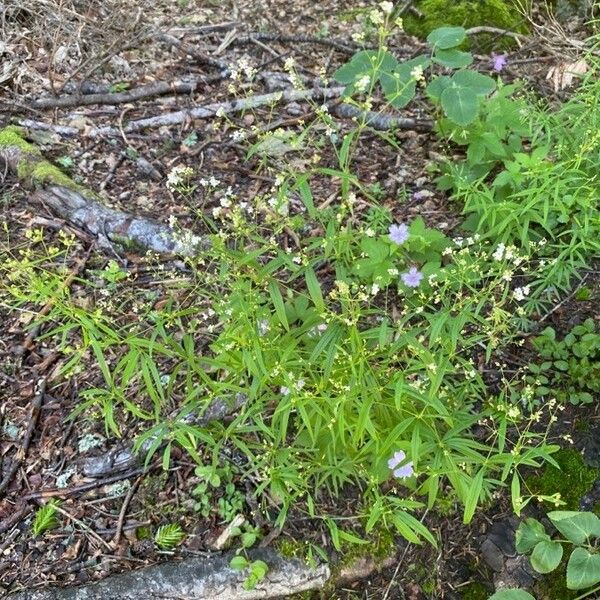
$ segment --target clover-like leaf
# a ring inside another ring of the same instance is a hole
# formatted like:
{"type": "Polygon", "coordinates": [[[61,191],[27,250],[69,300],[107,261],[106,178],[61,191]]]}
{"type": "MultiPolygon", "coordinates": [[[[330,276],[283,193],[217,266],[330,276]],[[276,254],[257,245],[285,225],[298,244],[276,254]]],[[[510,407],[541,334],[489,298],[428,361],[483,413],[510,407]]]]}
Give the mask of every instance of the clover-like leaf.
{"type": "Polygon", "coordinates": [[[559,532],[569,540],[576,544],[584,544],[589,537],[600,537],[600,520],[593,512],[563,511],[554,511],[547,514],[548,516],[559,532]]]}
{"type": "Polygon", "coordinates": [[[489,94],[496,89],[496,83],[494,79],[488,76],[469,69],[463,69],[456,72],[452,77],[453,83],[458,86],[468,88],[475,94],[479,96],[484,96],[489,94]]]}
{"type": "Polygon", "coordinates": [[[462,68],[470,65],[473,61],[472,53],[460,51],[452,47],[451,49],[439,50],[434,54],[433,61],[436,63],[449,68],[462,68]]]}
{"type": "Polygon", "coordinates": [[[563,548],[560,543],[552,541],[541,541],[534,548],[530,558],[531,564],[537,572],[544,574],[552,572],[560,563],[563,553],[563,548]]]}
{"type": "Polygon", "coordinates": [[[440,27],[430,33],[427,38],[427,42],[435,49],[446,49],[453,48],[461,44],[466,39],[466,30],[462,27],[440,27]]]}
{"type": "Polygon", "coordinates": [[[441,106],[446,116],[457,124],[464,126],[468,125],[475,120],[478,114],[479,106],[479,101],[477,95],[469,88],[452,84],[443,91],[440,97],[441,106]]]}
{"type": "Polygon", "coordinates": [[[431,98],[435,100],[439,100],[443,91],[451,85],[452,81],[450,77],[446,76],[440,76],[430,81],[426,88],[426,92],[431,98]]]}
{"type": "Polygon", "coordinates": [[[550,537],[546,532],[544,526],[537,520],[533,518],[528,518],[519,525],[516,534],[516,551],[522,554],[530,552],[540,541],[549,541],[550,537]]]}
{"type": "Polygon", "coordinates": [[[575,548],[572,553],[568,562],[566,578],[567,588],[573,590],[578,590],[587,588],[600,582],[600,554],[592,554],[587,550],[583,548],[575,548]]]}

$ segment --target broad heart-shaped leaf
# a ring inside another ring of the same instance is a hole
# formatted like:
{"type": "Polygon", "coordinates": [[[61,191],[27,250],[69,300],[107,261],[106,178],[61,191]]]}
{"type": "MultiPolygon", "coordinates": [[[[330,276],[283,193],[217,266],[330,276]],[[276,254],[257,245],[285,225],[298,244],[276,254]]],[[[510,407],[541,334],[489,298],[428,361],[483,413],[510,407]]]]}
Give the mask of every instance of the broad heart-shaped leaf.
{"type": "Polygon", "coordinates": [[[566,580],[567,588],[573,590],[578,590],[590,587],[600,582],[600,554],[592,554],[583,548],[574,548],[567,565],[567,573],[566,580]]]}
{"type": "Polygon", "coordinates": [[[389,73],[394,71],[398,66],[398,62],[393,55],[387,52],[369,51],[361,51],[354,55],[349,63],[345,64],[336,71],[333,76],[335,80],[343,84],[352,86],[364,75],[368,75],[374,80],[379,79],[383,73],[389,73]]]}
{"type": "Polygon", "coordinates": [[[464,69],[457,71],[452,77],[452,82],[458,86],[469,88],[474,93],[481,96],[485,96],[492,92],[496,88],[496,84],[495,80],[488,76],[469,69],[464,69]]]}
{"type": "Polygon", "coordinates": [[[530,552],[540,541],[549,541],[550,537],[546,532],[544,526],[537,520],[533,518],[528,518],[519,525],[516,534],[516,551],[522,554],[530,552]]]}
{"type": "Polygon", "coordinates": [[[531,564],[536,571],[543,574],[549,573],[555,569],[559,564],[562,558],[563,552],[563,548],[560,543],[551,541],[541,541],[534,548],[530,558],[531,564]]]}
{"type": "Polygon", "coordinates": [[[431,98],[435,100],[439,100],[442,93],[448,86],[450,86],[452,81],[450,77],[446,76],[440,76],[430,81],[426,88],[426,92],[431,98]]]}
{"type": "Polygon", "coordinates": [[[427,38],[428,43],[436,49],[446,49],[453,48],[461,44],[466,39],[466,30],[462,27],[441,27],[436,29],[429,34],[427,38]]]}
{"type": "Polygon", "coordinates": [[[593,512],[561,511],[548,512],[548,516],[559,532],[569,540],[576,544],[583,544],[590,537],[600,537],[600,520],[593,512]]]}
{"type": "Polygon", "coordinates": [[[341,67],[334,73],[333,78],[340,83],[345,84],[349,84],[354,83],[360,76],[373,72],[373,63],[376,59],[377,53],[376,51],[360,51],[354,55],[350,61],[341,67]]]}
{"type": "Polygon", "coordinates": [[[392,74],[384,73],[381,74],[380,82],[387,98],[391,105],[398,109],[405,107],[414,98],[416,91],[416,81],[411,79],[407,81],[401,79],[398,72],[392,74]]]}
{"type": "Polygon", "coordinates": [[[447,117],[459,125],[466,126],[475,120],[477,116],[479,107],[479,101],[478,97],[470,88],[462,87],[452,84],[443,91],[440,97],[441,106],[447,117]]]}
{"type": "Polygon", "coordinates": [[[438,50],[433,57],[433,62],[449,68],[462,68],[470,65],[473,61],[473,57],[471,53],[462,51],[452,48],[453,49],[442,50],[438,50]]]}
{"type": "Polygon", "coordinates": [[[488,599],[491,600],[535,600],[535,598],[529,593],[519,589],[505,589],[497,592],[488,599]]]}

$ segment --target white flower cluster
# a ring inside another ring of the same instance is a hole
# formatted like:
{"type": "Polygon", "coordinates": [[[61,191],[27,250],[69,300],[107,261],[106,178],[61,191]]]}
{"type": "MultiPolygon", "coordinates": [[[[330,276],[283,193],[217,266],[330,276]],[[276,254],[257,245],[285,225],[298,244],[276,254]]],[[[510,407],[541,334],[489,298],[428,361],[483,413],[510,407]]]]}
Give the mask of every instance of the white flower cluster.
{"type": "Polygon", "coordinates": [[[237,81],[244,79],[251,81],[257,73],[257,69],[252,66],[249,61],[248,57],[241,57],[237,62],[229,67],[230,75],[230,79],[237,81]]]}
{"type": "Polygon", "coordinates": [[[513,296],[515,300],[520,301],[524,301],[525,297],[529,295],[530,291],[530,286],[527,285],[522,287],[517,287],[513,292],[513,296]]]}
{"type": "Polygon", "coordinates": [[[171,169],[168,175],[166,184],[167,188],[171,191],[176,191],[179,186],[184,183],[188,180],[194,175],[194,171],[191,167],[187,167],[182,165],[177,165],[171,169]]]}

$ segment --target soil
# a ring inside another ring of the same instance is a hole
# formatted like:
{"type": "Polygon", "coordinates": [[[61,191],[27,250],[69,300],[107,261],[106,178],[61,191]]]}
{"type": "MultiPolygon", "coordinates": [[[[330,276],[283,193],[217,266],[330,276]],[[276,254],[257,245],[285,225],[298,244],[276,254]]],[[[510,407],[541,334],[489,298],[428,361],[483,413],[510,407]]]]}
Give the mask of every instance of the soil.
{"type": "MultiPolygon", "coordinates": [[[[317,36],[353,46],[352,35],[361,29],[354,16],[368,3],[336,0],[285,2],[278,0],[243,2],[150,2],[124,3],[114,1],[46,3],[34,7],[10,1],[4,10],[0,50],[6,60],[2,121],[24,117],[82,126],[82,136],[66,140],[45,131],[31,134],[46,156],[64,165],[72,177],[123,209],[165,221],[172,214],[182,226],[204,234],[206,218],[218,204],[200,188],[184,202],[167,191],[163,180],[148,179],[136,169],[135,157],[143,157],[164,177],[174,165],[191,165],[206,178],[214,176],[241,198],[266,193],[274,181],[257,158],[246,159],[246,148],[230,138],[235,129],[281,122],[292,128],[311,115],[310,105],[287,105],[274,114],[267,107],[250,114],[232,116],[231,122],[205,121],[112,139],[91,139],[85,137],[85,125],[113,124],[178,108],[229,99],[228,81],[216,81],[187,96],[154,98],[129,104],[43,111],[30,108],[31,102],[75,82],[114,86],[125,80],[133,87],[157,80],[172,81],[215,72],[214,68],[158,41],[150,32],[180,34],[194,51],[231,64],[244,56],[260,71],[282,72],[285,58],[294,57],[303,76],[316,78],[322,65],[330,73],[348,59],[349,54],[328,45],[271,41],[237,44],[236,37],[255,31],[317,36]],[[205,32],[203,26],[233,23],[205,32]]],[[[125,479],[92,480],[81,473],[82,460],[127,445],[139,432],[136,425],[124,423],[121,440],[108,436],[101,422],[88,415],[69,420],[82,388],[102,382],[92,357],[86,357],[90,368],[47,388],[27,455],[0,501],[0,594],[45,585],[76,585],[179,556],[202,554],[225,525],[213,510],[208,518],[199,517],[192,492],[199,481],[188,458],[174,448],[168,472],[162,472],[159,461],[125,479]],[[61,525],[39,537],[31,533],[32,514],[40,497],[61,496],[61,525]],[[176,520],[188,534],[176,551],[160,551],[141,534],[176,520]],[[98,444],[86,451],[85,441],[98,444]]],[[[396,563],[367,579],[314,595],[323,598],[405,599],[409,600],[479,598],[465,595],[475,582],[492,592],[492,574],[480,557],[479,541],[490,525],[511,515],[509,497],[501,493],[468,527],[461,523],[460,511],[449,496],[445,510],[424,514],[424,523],[440,539],[440,548],[409,546],[394,538],[396,563]]],[[[379,185],[382,204],[389,207],[398,221],[420,214],[431,225],[450,233],[460,221],[460,209],[437,190],[430,176],[437,154],[447,151],[433,135],[407,131],[397,133],[398,151],[372,133],[363,137],[355,166],[361,180],[379,185]]],[[[55,337],[39,338],[31,350],[19,356],[34,316],[28,303],[22,311],[10,311],[0,303],[0,476],[8,472],[30,418],[30,403],[41,368],[58,369],[67,359],[54,356],[55,337]]],[[[3,178],[0,208],[9,228],[0,231],[1,248],[11,248],[12,255],[28,243],[23,233],[32,226],[46,226],[45,244],[52,245],[64,229],[76,235],[78,247],[64,267],[72,270],[93,243],[85,232],[73,230],[29,201],[29,192],[10,177],[3,178]]],[[[114,260],[131,272],[130,295],[118,308],[121,322],[135,321],[140,305],[165,302],[178,293],[175,280],[161,282],[134,253],[95,249],[84,263],[87,277],[114,260]]],[[[247,517],[279,546],[314,543],[335,554],[322,526],[299,511],[292,513],[283,532],[276,536],[252,499],[252,485],[235,480],[236,487],[248,502],[247,517]]],[[[542,43],[531,43],[510,50],[506,77],[524,79],[534,89],[558,100],[567,92],[554,93],[546,80],[547,69],[561,60],[542,43]]],[[[547,322],[562,332],[594,313],[593,302],[571,300],[552,313],[547,322]]],[[[599,412],[591,409],[561,423],[553,435],[572,434],[577,445],[584,444],[579,421],[598,422],[599,412]]],[[[358,491],[350,489],[336,503],[323,495],[320,510],[336,516],[352,515],[358,491]]],[[[390,50],[407,56],[419,51],[422,42],[401,33],[392,39],[390,50]]],[[[88,292],[77,279],[71,290],[84,307],[103,298],[85,298],[88,292]]],[[[331,195],[330,182],[312,190],[321,203],[331,195]]],[[[491,70],[490,56],[480,55],[475,65],[485,73],[491,70]]],[[[406,115],[423,117],[426,105],[417,103],[406,115]]],[[[252,90],[257,94],[269,90],[260,78],[252,90]]],[[[588,285],[597,286],[597,275],[591,274],[588,285]]],[[[41,335],[54,324],[42,323],[41,335]]]]}

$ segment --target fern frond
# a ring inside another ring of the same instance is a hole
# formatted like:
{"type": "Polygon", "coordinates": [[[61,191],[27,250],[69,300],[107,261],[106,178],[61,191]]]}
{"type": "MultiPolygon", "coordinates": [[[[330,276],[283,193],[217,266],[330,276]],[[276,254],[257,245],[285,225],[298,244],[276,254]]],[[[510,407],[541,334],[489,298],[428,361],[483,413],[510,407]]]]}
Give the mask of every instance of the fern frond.
{"type": "Polygon", "coordinates": [[[54,528],[59,525],[56,508],[58,504],[57,502],[52,500],[37,510],[32,525],[32,531],[35,537],[46,531],[54,528]]]}
{"type": "Polygon", "coordinates": [[[164,550],[172,549],[176,546],[185,538],[185,534],[180,525],[178,524],[167,524],[158,528],[155,535],[155,542],[158,547],[164,550]]]}

